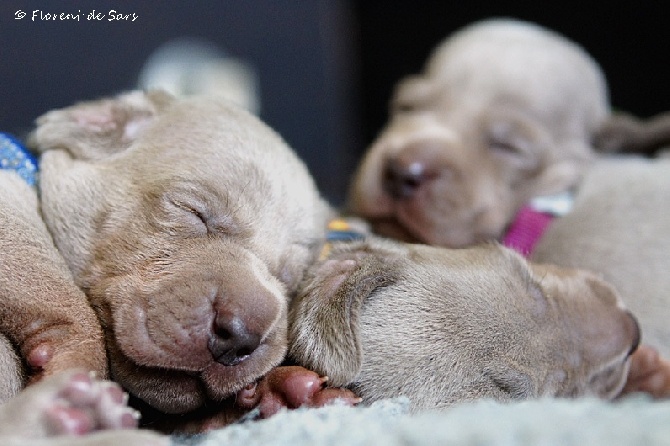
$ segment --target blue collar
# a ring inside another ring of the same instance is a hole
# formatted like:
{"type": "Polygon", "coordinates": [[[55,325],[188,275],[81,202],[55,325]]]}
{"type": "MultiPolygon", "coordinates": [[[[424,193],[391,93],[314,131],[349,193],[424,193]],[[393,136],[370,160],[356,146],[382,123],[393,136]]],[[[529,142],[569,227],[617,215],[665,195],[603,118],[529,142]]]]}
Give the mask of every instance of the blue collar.
{"type": "Polygon", "coordinates": [[[328,231],[326,236],[326,240],[319,257],[319,260],[325,260],[329,255],[331,251],[333,243],[338,242],[356,241],[364,239],[365,235],[357,230],[345,219],[337,218],[328,223],[328,231]]]}
{"type": "Polygon", "coordinates": [[[20,176],[31,186],[35,186],[38,179],[38,165],[37,158],[29,151],[25,147],[18,139],[9,134],[0,132],[0,169],[14,170],[20,176]]]}

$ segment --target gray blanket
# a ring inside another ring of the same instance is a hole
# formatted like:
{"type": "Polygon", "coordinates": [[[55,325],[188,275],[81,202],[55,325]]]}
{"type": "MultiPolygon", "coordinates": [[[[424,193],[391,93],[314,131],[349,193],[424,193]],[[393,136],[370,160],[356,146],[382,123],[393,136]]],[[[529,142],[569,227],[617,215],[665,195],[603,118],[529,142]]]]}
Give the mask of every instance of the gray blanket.
{"type": "Polygon", "coordinates": [[[486,401],[460,405],[444,411],[408,414],[406,399],[380,401],[368,407],[349,408],[340,406],[284,412],[266,420],[239,423],[201,436],[175,439],[175,443],[204,446],[249,446],[264,445],[300,446],[335,445],[359,446],[382,445],[386,446],[437,445],[462,446],[520,446],[524,445],[563,446],[670,445],[670,401],[652,401],[644,396],[632,396],[620,401],[611,403],[593,399],[573,400],[543,400],[504,404],[486,401]]]}

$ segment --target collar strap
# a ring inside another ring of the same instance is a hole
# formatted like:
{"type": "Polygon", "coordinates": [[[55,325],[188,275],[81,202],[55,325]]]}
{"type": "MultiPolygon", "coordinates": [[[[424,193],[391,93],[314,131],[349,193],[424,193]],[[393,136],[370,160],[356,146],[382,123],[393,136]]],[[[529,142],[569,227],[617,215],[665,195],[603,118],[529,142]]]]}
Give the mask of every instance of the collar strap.
{"type": "Polygon", "coordinates": [[[329,222],[327,227],[326,242],[323,247],[320,254],[319,259],[322,260],[326,259],[329,255],[332,248],[332,244],[335,242],[348,242],[361,240],[365,238],[365,234],[356,230],[350,223],[343,219],[336,219],[329,222]]]}
{"type": "Polygon", "coordinates": [[[538,197],[532,200],[525,206],[521,208],[508,228],[507,232],[503,238],[502,243],[505,246],[513,249],[527,257],[531,254],[544,233],[550,225],[554,218],[562,216],[566,214],[571,210],[573,202],[573,194],[569,192],[565,192],[557,195],[538,197]]]}
{"type": "Polygon", "coordinates": [[[37,182],[38,172],[37,174],[38,162],[34,155],[28,151],[22,143],[16,138],[9,134],[0,132],[0,169],[13,170],[27,182],[30,186],[35,186],[37,182]]]}

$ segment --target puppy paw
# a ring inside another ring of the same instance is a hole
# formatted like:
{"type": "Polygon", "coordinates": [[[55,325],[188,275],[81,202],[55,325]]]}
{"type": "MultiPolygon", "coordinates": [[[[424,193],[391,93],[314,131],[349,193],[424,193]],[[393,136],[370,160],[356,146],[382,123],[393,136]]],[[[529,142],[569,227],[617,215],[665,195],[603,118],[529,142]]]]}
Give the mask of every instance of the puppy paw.
{"type": "Polygon", "coordinates": [[[0,435],[22,435],[28,438],[37,438],[64,435],[72,435],[77,436],[101,430],[137,428],[139,413],[125,405],[128,397],[117,384],[107,381],[100,381],[83,371],[69,371],[51,377],[24,390],[0,408],[0,435]]]}
{"type": "Polygon", "coordinates": [[[352,407],[362,400],[347,389],[326,387],[327,377],[321,377],[317,374],[302,367],[296,366],[282,366],[274,369],[258,382],[248,386],[237,393],[237,404],[245,408],[259,407],[261,418],[266,418],[277,413],[283,408],[292,409],[300,407],[321,407],[334,402],[339,402],[352,407]]]}
{"type": "Polygon", "coordinates": [[[104,379],[107,375],[107,360],[102,337],[92,335],[87,339],[81,339],[82,335],[72,334],[70,338],[66,340],[42,336],[37,342],[26,342],[24,356],[29,369],[28,385],[32,385],[48,377],[74,369],[80,369],[92,372],[104,379]]]}
{"type": "Polygon", "coordinates": [[[640,346],[637,350],[631,357],[631,363],[627,381],[621,394],[627,394],[637,392],[647,393],[656,398],[665,398],[670,397],[670,361],[661,358],[656,350],[648,346],[640,346]]]}

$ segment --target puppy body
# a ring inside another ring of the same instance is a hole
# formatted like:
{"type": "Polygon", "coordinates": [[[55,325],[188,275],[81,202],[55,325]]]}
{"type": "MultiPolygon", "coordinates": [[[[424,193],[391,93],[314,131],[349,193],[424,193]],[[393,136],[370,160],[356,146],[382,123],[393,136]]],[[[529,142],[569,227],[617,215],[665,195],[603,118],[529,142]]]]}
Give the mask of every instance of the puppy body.
{"type": "Polygon", "coordinates": [[[609,114],[606,82],[600,68],[584,50],[561,36],[533,24],[512,20],[489,20],[469,26],[451,36],[433,52],[422,75],[407,78],[398,85],[393,97],[390,121],[367,152],[353,179],[348,205],[352,212],[372,221],[376,231],[394,238],[460,248],[499,237],[519,208],[533,197],[562,191],[576,184],[593,157],[590,139],[609,114]]]}
{"type": "Polygon", "coordinates": [[[600,160],[589,171],[578,189],[572,211],[565,216],[555,220],[543,236],[532,255],[533,260],[571,267],[585,268],[598,273],[617,288],[627,305],[641,322],[644,344],[653,346],[666,358],[670,358],[670,333],[667,322],[670,311],[668,292],[670,288],[670,224],[670,159],[653,160],[629,157],[620,157],[600,160]]]}
{"type": "Polygon", "coordinates": [[[268,372],[285,356],[287,297],[294,291],[312,257],[314,240],[323,237],[330,209],[319,195],[304,165],[276,134],[250,115],[217,99],[196,98],[176,100],[163,93],[134,92],[114,98],[82,104],[48,113],[40,119],[30,141],[42,154],[41,190],[45,220],[78,285],[83,288],[101,320],[106,334],[112,375],[134,395],[164,413],[185,413],[226,399],[268,372]]]}
{"type": "Polygon", "coordinates": [[[290,312],[289,356],[302,365],[328,375],[333,385],[348,385],[366,401],[401,395],[409,396],[415,409],[429,409],[480,398],[492,398],[503,401],[544,396],[577,396],[588,395],[610,398],[617,394],[625,382],[628,355],[637,345],[639,334],[636,322],[624,308],[616,292],[602,280],[587,272],[530,264],[511,250],[493,244],[469,249],[451,250],[420,245],[406,245],[372,237],[360,242],[334,244],[330,255],[310,268],[290,312]]]}
{"type": "Polygon", "coordinates": [[[12,396],[27,382],[34,382],[57,372],[73,368],[81,368],[94,371],[103,377],[107,374],[107,364],[101,327],[84,294],[75,285],[67,266],[54,245],[51,237],[40,215],[36,192],[13,171],[0,170],[0,334],[2,338],[0,353],[0,374],[2,401],[12,396]]]}

